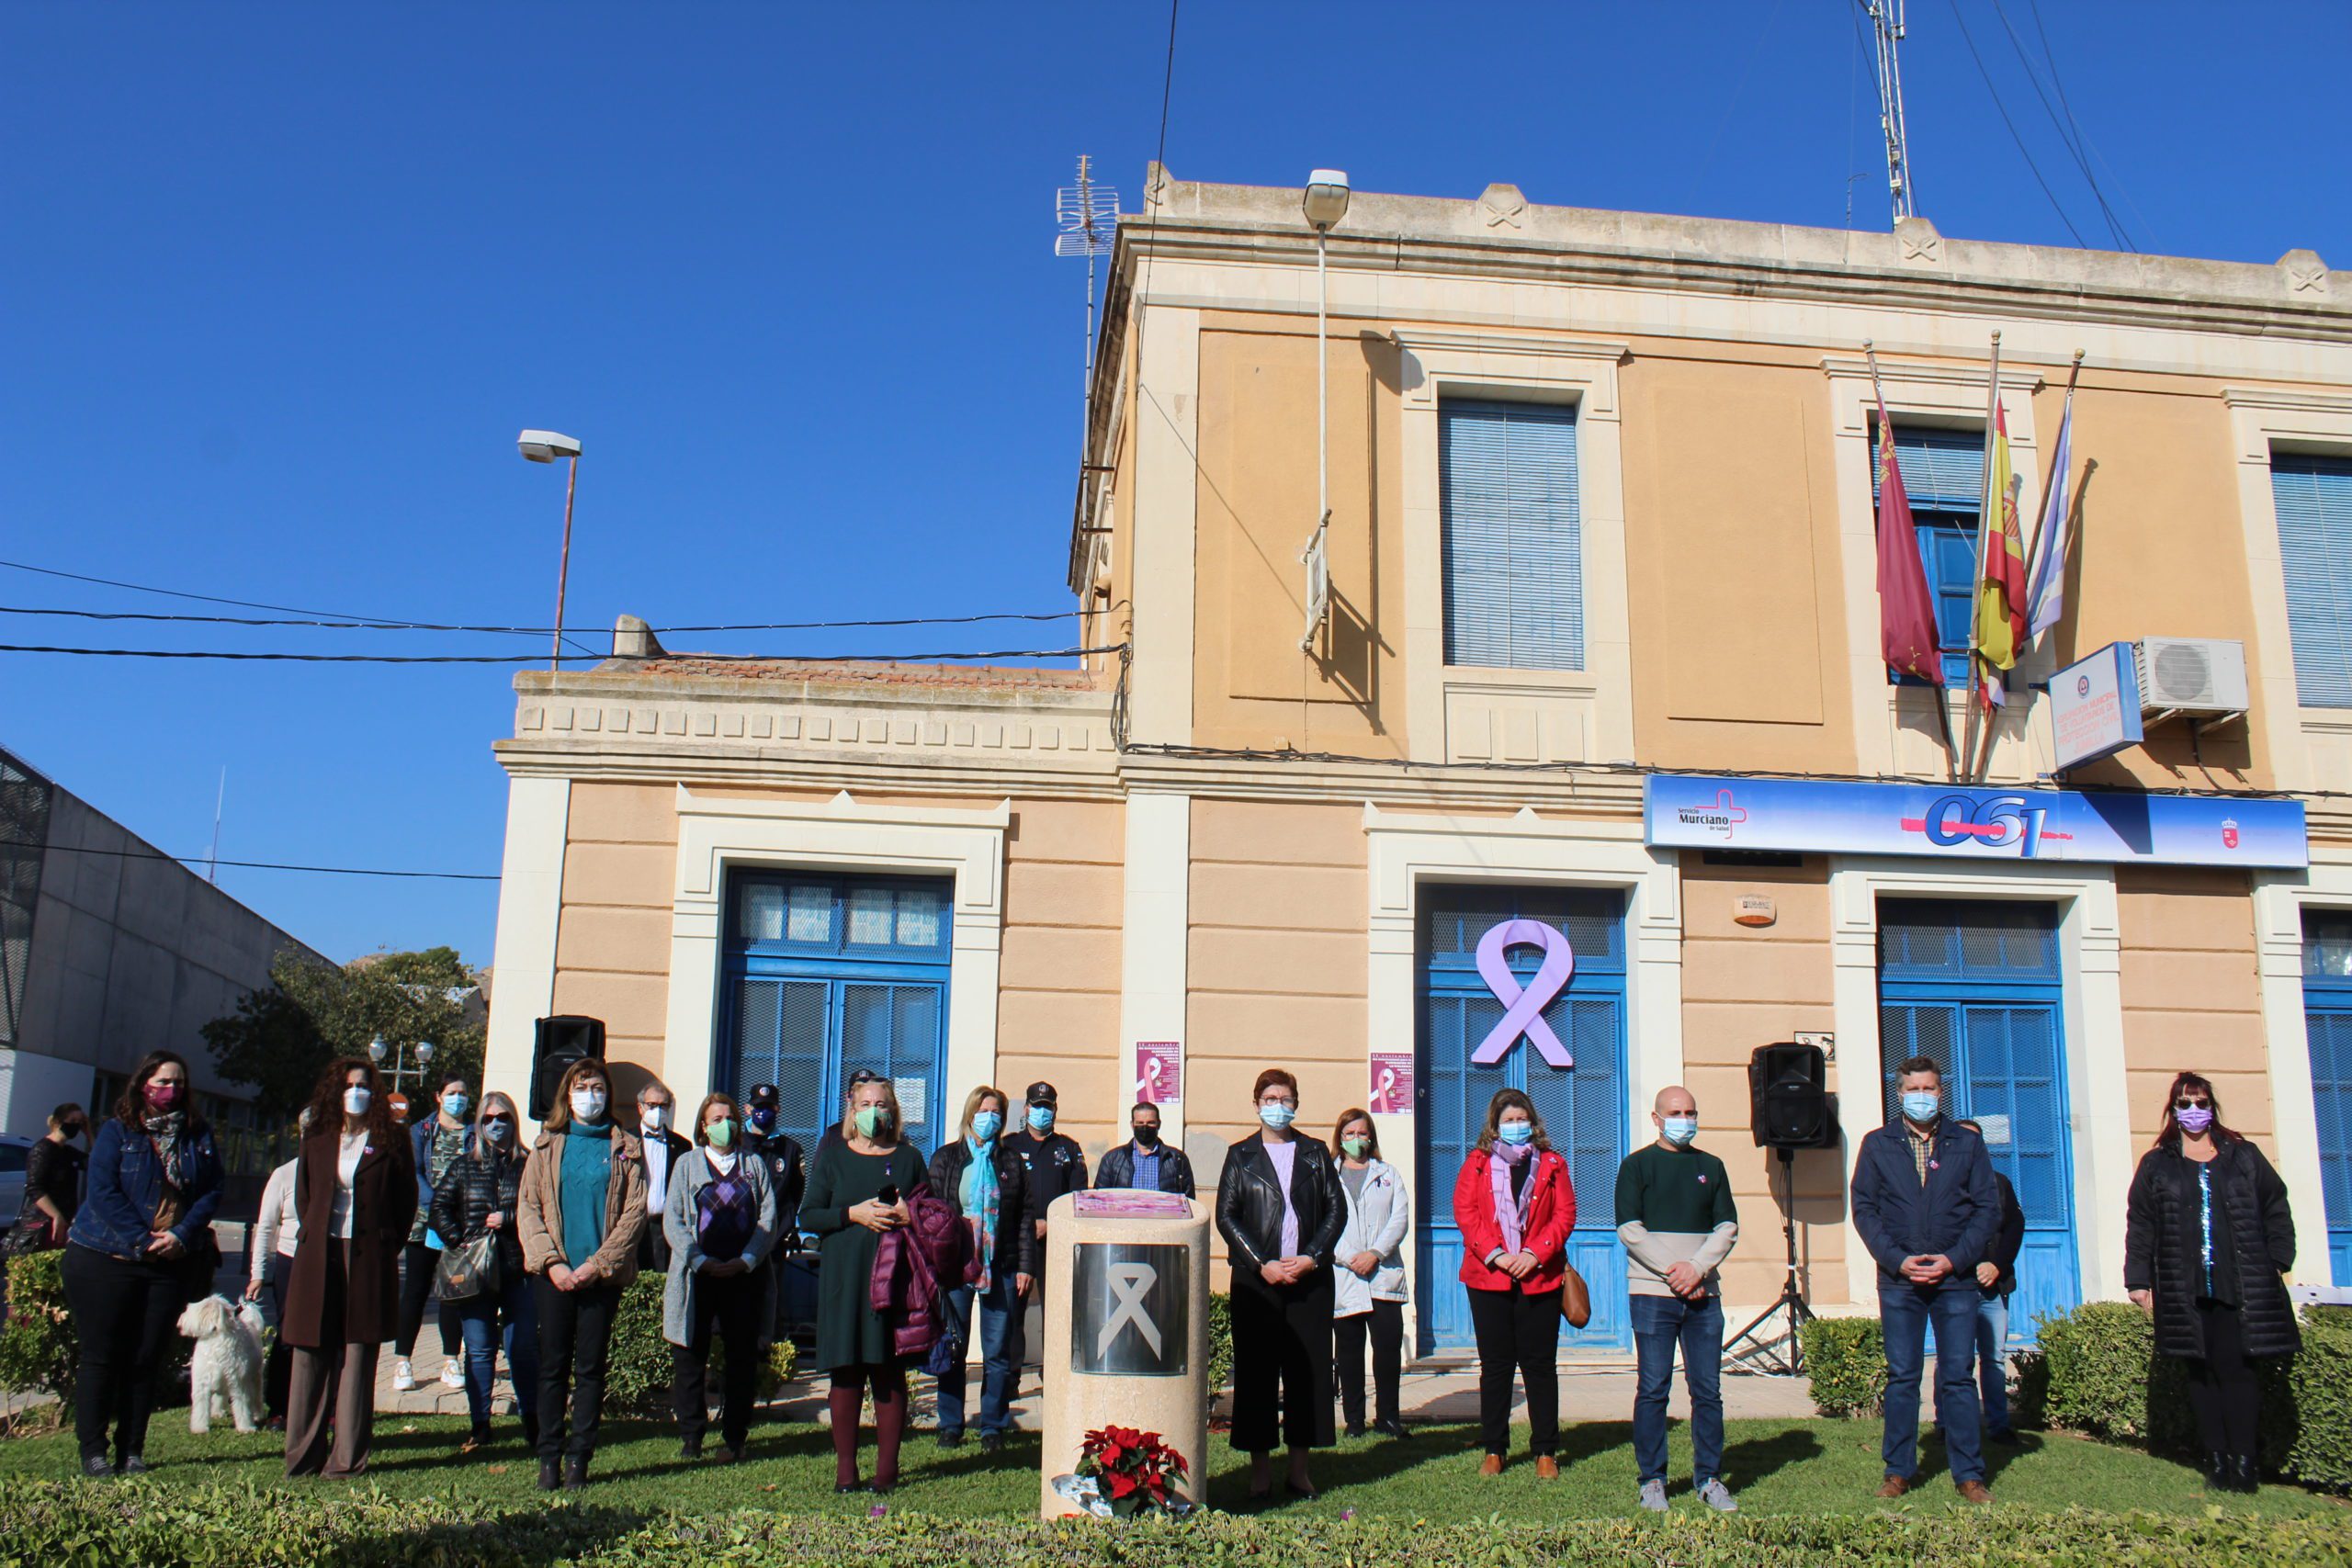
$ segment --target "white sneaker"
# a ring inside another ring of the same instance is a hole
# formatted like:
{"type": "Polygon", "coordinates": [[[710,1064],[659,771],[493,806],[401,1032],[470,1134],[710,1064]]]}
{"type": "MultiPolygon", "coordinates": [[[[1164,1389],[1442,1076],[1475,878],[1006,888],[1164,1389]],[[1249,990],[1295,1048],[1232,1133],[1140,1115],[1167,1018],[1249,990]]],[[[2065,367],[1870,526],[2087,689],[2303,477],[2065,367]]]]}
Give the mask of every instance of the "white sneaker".
{"type": "Polygon", "coordinates": [[[1697,1490],[1696,1496],[1708,1507],[1721,1513],[1736,1513],[1738,1509],[1736,1500],[1720,1479],[1712,1479],[1697,1490]]]}
{"type": "Polygon", "coordinates": [[[397,1392],[410,1392],[417,1387],[411,1362],[408,1359],[399,1359],[395,1361],[392,1377],[392,1387],[397,1392]]]}
{"type": "Polygon", "coordinates": [[[1667,1512],[1668,1507],[1663,1481],[1653,1480],[1641,1483],[1639,1490],[1639,1505],[1645,1510],[1662,1513],[1667,1512]]]}
{"type": "Polygon", "coordinates": [[[466,1374],[464,1361],[457,1357],[446,1359],[439,1380],[446,1387],[461,1391],[466,1386],[466,1374]]]}

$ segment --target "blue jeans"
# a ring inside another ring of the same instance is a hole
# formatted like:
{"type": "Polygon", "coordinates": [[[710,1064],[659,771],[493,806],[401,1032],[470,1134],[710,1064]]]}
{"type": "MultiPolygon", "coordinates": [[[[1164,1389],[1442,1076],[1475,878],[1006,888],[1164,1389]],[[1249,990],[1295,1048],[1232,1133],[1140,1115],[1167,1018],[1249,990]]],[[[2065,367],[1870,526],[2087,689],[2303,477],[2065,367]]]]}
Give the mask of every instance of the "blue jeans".
{"type": "Polygon", "coordinates": [[[2003,1294],[1980,1299],[1975,1325],[1979,1385],[1983,1429],[1987,1436],[2006,1436],[2010,1429],[2007,1393],[2008,1298],[2003,1294]]]}
{"type": "Polygon", "coordinates": [[[1668,1461],[1668,1404],[1678,1344],[1690,1401],[1694,1486],[1720,1477],[1724,1433],[1720,1375],[1724,1329],[1720,1298],[1713,1295],[1696,1303],[1674,1297],[1634,1295],[1629,1298],[1637,1358],[1637,1390],[1634,1411],[1634,1441],[1642,1483],[1665,1480],[1668,1461]]]}
{"type": "Polygon", "coordinates": [[[503,1345],[518,1414],[528,1435],[535,1427],[538,1371],[537,1309],[528,1277],[510,1278],[501,1292],[458,1303],[443,1303],[443,1311],[455,1314],[462,1336],[467,1362],[467,1398],[472,1427],[476,1432],[487,1431],[490,1424],[490,1403],[496,1359],[503,1345]]]}
{"type": "Polygon", "coordinates": [[[1963,1289],[1924,1289],[1882,1278],[1880,1295],[1888,1380],[1883,1401],[1883,1456],[1886,1476],[1916,1480],[1920,1392],[1926,1338],[1932,1324],[1937,1360],[1936,1408],[1945,1438],[1951,1476],[1955,1483],[1985,1480],[1980,1404],[1974,1378],[1979,1293],[1972,1281],[1963,1289]]]}
{"type": "MultiPolygon", "coordinates": [[[[985,1359],[979,1427],[982,1434],[1003,1433],[1011,1428],[1010,1405],[1018,1383],[1023,1347],[1019,1316],[1024,1307],[1016,1293],[1014,1274],[1008,1269],[1000,1269],[985,1293],[970,1286],[957,1288],[947,1296],[947,1321],[965,1334],[967,1345],[974,1303],[978,1305],[980,1344],[985,1359]]],[[[937,1380],[937,1428],[943,1433],[962,1433],[966,1425],[967,1369],[961,1361],[937,1380]]]]}

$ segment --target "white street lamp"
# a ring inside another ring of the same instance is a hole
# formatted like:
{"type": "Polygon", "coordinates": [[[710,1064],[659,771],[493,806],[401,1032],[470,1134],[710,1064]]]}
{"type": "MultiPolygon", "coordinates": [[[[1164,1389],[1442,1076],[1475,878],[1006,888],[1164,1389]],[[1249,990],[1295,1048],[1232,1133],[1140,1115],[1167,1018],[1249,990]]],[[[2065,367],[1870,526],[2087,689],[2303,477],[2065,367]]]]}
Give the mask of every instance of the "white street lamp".
{"type": "Polygon", "coordinates": [[[561,457],[568,460],[569,465],[551,670],[560,669],[568,575],[568,561],[577,471],[582,446],[577,439],[551,431],[526,429],[516,438],[521,456],[533,463],[550,464],[561,457]]]}
{"type": "Polygon", "coordinates": [[[1302,202],[1304,217],[1316,231],[1317,264],[1318,507],[1317,527],[1300,558],[1307,569],[1307,623],[1300,642],[1301,651],[1311,651],[1316,633],[1328,615],[1329,593],[1328,526],[1330,515],[1328,470],[1328,286],[1327,241],[1329,229],[1343,219],[1350,204],[1351,189],[1345,171],[1319,168],[1311,172],[1302,202]]]}

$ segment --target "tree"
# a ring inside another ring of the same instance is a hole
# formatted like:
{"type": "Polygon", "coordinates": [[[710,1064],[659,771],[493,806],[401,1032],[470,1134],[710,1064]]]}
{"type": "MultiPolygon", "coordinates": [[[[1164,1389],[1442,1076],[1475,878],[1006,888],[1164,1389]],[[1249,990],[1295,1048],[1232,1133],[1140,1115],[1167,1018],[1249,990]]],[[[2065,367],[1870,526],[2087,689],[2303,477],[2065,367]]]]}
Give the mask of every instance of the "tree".
{"type": "MultiPolygon", "coordinates": [[[[375,954],[339,967],[284,952],[271,966],[272,983],[242,998],[234,1013],[208,1022],[201,1031],[223,1077],[255,1088],[255,1109],[265,1119],[290,1120],[310,1100],[318,1077],[338,1056],[365,1056],[369,1041],[380,1036],[388,1044],[412,1048],[418,1040],[435,1043],[434,1072],[459,1074],[479,1087],[486,1038],[475,978],[454,948],[438,946],[418,952],[375,954]]],[[[402,1086],[415,1097],[414,1079],[402,1086]]]]}

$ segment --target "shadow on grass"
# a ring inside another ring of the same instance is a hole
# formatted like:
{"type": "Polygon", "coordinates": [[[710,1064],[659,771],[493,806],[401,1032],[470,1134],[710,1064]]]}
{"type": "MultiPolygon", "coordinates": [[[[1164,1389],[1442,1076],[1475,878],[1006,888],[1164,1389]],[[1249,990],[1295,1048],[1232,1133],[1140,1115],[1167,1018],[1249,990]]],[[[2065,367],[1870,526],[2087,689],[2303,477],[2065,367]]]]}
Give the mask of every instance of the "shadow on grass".
{"type": "Polygon", "coordinates": [[[1208,1506],[1228,1512],[1265,1513],[1316,1501],[1340,1492],[1373,1488],[1397,1474],[1420,1468],[1453,1452],[1474,1453],[1477,1436],[1476,1427],[1416,1427],[1404,1438],[1378,1438],[1346,1440],[1353,1445],[1314,1451],[1309,1472],[1317,1489],[1317,1499],[1295,1496],[1284,1488],[1288,1450],[1277,1450],[1273,1455],[1274,1483],[1271,1495],[1253,1499],[1249,1493],[1250,1455],[1232,1448],[1223,1433],[1212,1436],[1208,1506]]]}
{"type": "Polygon", "coordinates": [[[1726,1480],[1743,1487],[1757,1483],[1791,1465],[1805,1463],[1819,1458],[1826,1451],[1817,1437],[1811,1431],[1799,1428],[1767,1438],[1757,1438],[1725,1445],[1722,1463],[1726,1480]]]}

